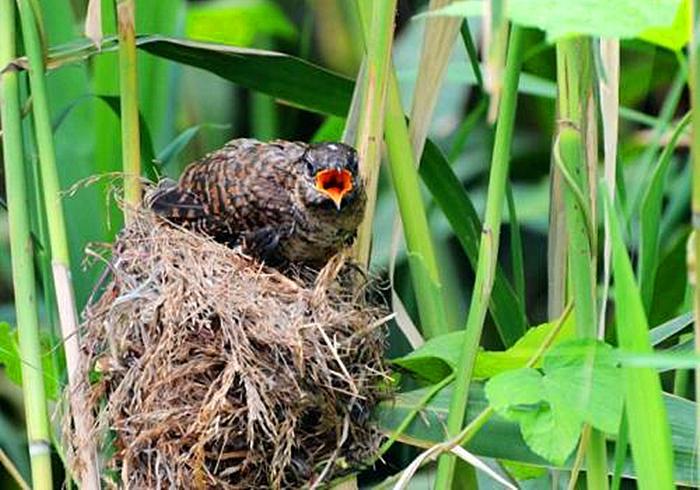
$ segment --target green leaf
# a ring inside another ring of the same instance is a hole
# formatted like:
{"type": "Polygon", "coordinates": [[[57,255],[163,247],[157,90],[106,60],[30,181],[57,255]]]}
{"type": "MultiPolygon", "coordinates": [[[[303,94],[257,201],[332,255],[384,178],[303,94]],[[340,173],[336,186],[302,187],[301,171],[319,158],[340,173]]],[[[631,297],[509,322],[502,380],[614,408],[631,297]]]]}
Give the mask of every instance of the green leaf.
{"type": "Polygon", "coordinates": [[[640,213],[640,265],[639,272],[640,288],[645,310],[649,312],[652,304],[654,288],[658,265],[658,250],[660,242],[660,225],[664,191],[669,167],[679,139],[690,120],[689,112],[676,126],[668,143],[659,157],[652,176],[644,193],[640,213]]]}
{"type": "MultiPolygon", "coordinates": [[[[651,368],[623,368],[623,388],[625,396],[625,407],[629,424],[629,437],[636,468],[639,473],[640,487],[660,489],[673,487],[673,457],[668,415],[663,402],[661,383],[657,372],[651,368]]],[[[606,210],[610,225],[613,249],[613,274],[615,286],[614,296],[617,336],[621,348],[638,354],[652,354],[652,348],[649,338],[648,326],[640,293],[635,282],[631,263],[622,237],[617,211],[609,200],[607,192],[602,192],[606,199],[606,210]]]]}
{"type": "Polygon", "coordinates": [[[658,326],[651,329],[649,333],[651,344],[655,346],[666,340],[693,323],[693,312],[691,311],[674,318],[658,326]]]}
{"type": "MultiPolygon", "coordinates": [[[[22,360],[19,352],[17,336],[17,332],[6,322],[0,322],[0,365],[4,365],[4,373],[10,381],[20,386],[22,383],[22,377],[21,373],[22,365],[22,360]]],[[[54,352],[53,346],[55,343],[51,341],[50,337],[42,332],[41,338],[42,352],[42,365],[44,377],[44,389],[47,398],[51,400],[57,400],[61,388],[60,384],[59,375],[51,357],[54,352]]]]}
{"type": "MultiPolygon", "coordinates": [[[[552,321],[529,329],[524,336],[517,341],[515,345],[503,352],[495,351],[483,351],[478,354],[475,369],[475,378],[479,379],[488,378],[508,370],[523,367],[530,360],[552,331],[556,327],[557,321],[552,321]]],[[[560,331],[552,342],[552,347],[575,336],[575,332],[573,316],[569,316],[562,326],[560,331]]],[[[542,364],[538,363],[536,367],[542,364]]]]}
{"type": "MultiPolygon", "coordinates": [[[[457,331],[428,340],[425,344],[403,357],[392,360],[394,364],[411,371],[431,382],[435,383],[447,376],[456,368],[464,338],[464,331],[457,331]]],[[[482,351],[477,354],[474,376],[477,379],[489,378],[503,372],[523,367],[533,356],[556,325],[556,320],[531,328],[510,348],[505,351],[482,351]]],[[[556,345],[565,340],[573,338],[574,334],[573,317],[568,318],[553,341],[552,345],[556,345]]]]}
{"type": "Polygon", "coordinates": [[[427,380],[432,383],[436,383],[443,379],[453,372],[456,367],[464,337],[464,331],[457,331],[435,337],[429,340],[420,347],[403,357],[392,360],[392,363],[410,371],[427,380]]]}
{"type": "Polygon", "coordinates": [[[154,55],[174,61],[207,70],[239,85],[267,94],[308,110],[341,116],[345,116],[350,104],[354,82],[349,79],[295,57],[277,52],[239,48],[222,44],[207,43],[154,36],[146,36],[137,38],[137,47],[154,55]]]}
{"type": "Polygon", "coordinates": [[[16,337],[13,333],[9,324],[5,322],[0,322],[0,364],[4,365],[4,373],[10,381],[21,386],[21,364],[16,337]]]}
{"type": "MultiPolygon", "coordinates": [[[[530,449],[522,438],[518,424],[507,420],[495,414],[474,437],[464,447],[474,454],[482,457],[508,460],[543,468],[571,470],[573,458],[569,458],[564,465],[558,467],[539,456],[530,449]]],[[[698,483],[696,465],[695,430],[695,403],[675,396],[664,394],[664,400],[671,423],[674,445],[675,476],[677,485],[693,487],[698,483]]],[[[421,416],[415,418],[403,434],[399,437],[399,441],[422,448],[428,448],[444,440],[444,425],[446,421],[453,385],[449,385],[434,396],[426,407],[421,409],[421,416]]],[[[381,402],[374,413],[380,430],[386,434],[392,434],[404,420],[406,416],[420,406],[421,401],[432,387],[426,387],[418,390],[397,394],[394,398],[381,402]]],[[[467,422],[471,422],[479,414],[488,407],[483,385],[475,382],[470,388],[467,422]]],[[[627,478],[635,478],[635,468],[629,454],[623,466],[622,475],[627,478]]],[[[612,444],[608,444],[608,460],[612,461],[612,444]]]]}
{"type": "MultiPolygon", "coordinates": [[[[642,2],[635,0],[509,0],[507,6],[509,19],[524,26],[538,28],[545,31],[549,42],[571,35],[588,35],[598,37],[609,37],[626,39],[638,37],[671,49],[678,50],[689,40],[690,24],[686,6],[688,2],[684,4],[684,12],[678,12],[681,0],[649,0],[642,2]]],[[[467,17],[481,15],[483,11],[483,1],[468,0],[457,2],[416,17],[441,16],[458,16],[467,17]]]]}
{"type": "Polygon", "coordinates": [[[668,27],[673,23],[680,0],[650,0],[642,2],[635,0],[578,0],[574,2],[567,0],[511,0],[508,4],[509,16],[512,21],[526,26],[540,28],[546,32],[548,41],[552,42],[559,38],[572,35],[589,35],[599,37],[616,37],[624,39],[637,37],[644,31],[653,27],[668,27]]]}
{"type": "Polygon", "coordinates": [[[487,383],[485,388],[487,397],[492,407],[502,416],[510,420],[519,421],[524,413],[537,411],[541,402],[544,398],[544,387],[541,373],[533,368],[522,368],[501,373],[487,383]]]}
{"type": "Polygon", "coordinates": [[[522,434],[529,447],[536,453],[557,465],[563,465],[575,448],[578,441],[581,429],[581,423],[579,418],[568,410],[555,404],[546,405],[542,404],[534,411],[523,412],[519,420],[522,434]]]}
{"type": "MultiPolygon", "coordinates": [[[[478,251],[481,234],[481,221],[466,191],[445,158],[435,144],[428,140],[426,143],[419,170],[421,177],[448,220],[452,228],[473,268],[475,268],[478,257],[478,251]]],[[[505,346],[513,345],[525,332],[527,321],[523,307],[500,266],[497,266],[489,310],[505,346]]]]}
{"type": "Polygon", "coordinates": [[[527,480],[536,479],[544,476],[548,473],[545,469],[535,466],[506,460],[502,460],[500,463],[510,475],[519,480],[527,480]]]}
{"type": "Polygon", "coordinates": [[[195,40],[216,42],[244,47],[252,46],[258,37],[279,37],[285,39],[293,39],[297,33],[295,26],[289,21],[280,7],[268,0],[248,0],[243,2],[236,0],[222,0],[193,4],[187,7],[186,30],[187,37],[195,40]]]}
{"type": "Polygon", "coordinates": [[[619,388],[622,382],[621,371],[617,365],[617,358],[612,347],[600,341],[591,339],[580,339],[563,343],[555,347],[545,355],[543,366],[545,374],[545,387],[547,391],[547,399],[555,405],[563,407],[574,414],[581,420],[606,433],[617,433],[622,413],[622,393],[619,388]]]}
{"type": "Polygon", "coordinates": [[[584,422],[609,433],[617,433],[622,413],[622,397],[620,393],[621,371],[617,366],[618,359],[612,347],[593,339],[565,341],[544,355],[543,374],[532,368],[524,368],[503,372],[493,377],[486,385],[486,394],[492,407],[503,417],[519,423],[524,440],[534,452],[556,464],[563,464],[576,446],[581,428],[584,422]]]}
{"type": "Polygon", "coordinates": [[[645,30],[640,34],[639,38],[674,51],[680,51],[689,41],[691,37],[692,26],[690,13],[691,9],[691,5],[690,0],[681,0],[681,3],[676,13],[675,19],[671,25],[667,27],[653,27],[645,30]]]}

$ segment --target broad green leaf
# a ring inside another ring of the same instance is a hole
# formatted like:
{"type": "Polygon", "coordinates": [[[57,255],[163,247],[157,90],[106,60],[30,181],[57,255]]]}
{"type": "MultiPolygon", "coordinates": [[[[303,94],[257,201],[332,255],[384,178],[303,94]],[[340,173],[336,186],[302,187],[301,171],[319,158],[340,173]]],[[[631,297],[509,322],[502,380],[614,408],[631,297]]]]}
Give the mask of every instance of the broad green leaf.
{"type": "MultiPolygon", "coordinates": [[[[391,362],[418,375],[434,383],[439,381],[448,375],[456,368],[464,338],[464,331],[459,331],[429,339],[424,345],[405,356],[391,362]]],[[[480,351],[477,355],[474,376],[477,379],[489,378],[505,371],[523,367],[533,356],[555,327],[557,322],[550,322],[529,329],[513,346],[505,351],[480,351]]],[[[574,336],[573,319],[569,316],[551,345],[555,345],[574,336]]]]}
{"type": "Polygon", "coordinates": [[[392,360],[392,363],[403,368],[413,372],[419,376],[435,384],[453,372],[456,367],[459,357],[461,348],[463,344],[464,335],[464,331],[457,331],[435,337],[429,340],[420,347],[407,355],[397,359],[392,360]]]}
{"type": "MultiPolygon", "coordinates": [[[[478,354],[475,370],[475,378],[480,379],[489,378],[499,373],[512,369],[523,367],[530,360],[552,331],[556,327],[557,321],[542,324],[529,329],[524,336],[517,341],[515,345],[503,352],[495,351],[483,351],[478,354]]],[[[575,334],[574,321],[571,315],[564,323],[551,345],[555,346],[561,342],[573,338],[575,334]]],[[[536,366],[542,365],[540,361],[536,366]]]]}
{"type": "MultiPolygon", "coordinates": [[[[585,35],[626,39],[640,37],[650,42],[677,50],[687,42],[689,33],[688,13],[676,15],[682,0],[648,0],[641,2],[634,0],[509,0],[507,7],[507,15],[514,22],[524,26],[538,28],[545,31],[549,42],[571,35],[585,35]]],[[[483,1],[468,0],[455,2],[443,8],[418,16],[458,16],[467,17],[481,15],[483,11],[483,1]]]]}
{"type": "MultiPolygon", "coordinates": [[[[274,97],[292,105],[316,112],[346,117],[352,96],[354,81],[299,58],[278,52],[247,48],[155,35],[139,35],[135,41],[139,49],[159,57],[208,71],[239,85],[274,97]]],[[[59,46],[50,50],[47,68],[52,69],[96,56],[103,56],[118,49],[117,38],[105,38],[100,52],[88,41],[74,42],[59,46]]],[[[16,68],[26,69],[26,60],[19,58],[13,63],[16,68]]]]}
{"type": "MultiPolygon", "coordinates": [[[[518,424],[504,419],[495,414],[464,448],[479,456],[497,459],[504,459],[543,468],[570,470],[574,457],[569,458],[564,465],[558,467],[538,456],[528,447],[521,436],[518,424]]],[[[671,395],[666,394],[663,398],[669,414],[673,436],[676,484],[693,487],[698,484],[696,467],[695,430],[695,403],[671,395]]],[[[428,448],[444,440],[444,429],[453,385],[449,385],[436,395],[414,420],[398,441],[422,448],[428,448]]],[[[430,387],[399,394],[394,398],[380,403],[374,415],[382,432],[389,435],[397,429],[407,414],[416,409],[430,387]]],[[[475,382],[470,389],[467,422],[471,421],[489,406],[484,391],[483,384],[475,382]]],[[[634,464],[628,454],[622,473],[625,478],[635,478],[634,464]]],[[[612,442],[608,447],[608,461],[612,461],[612,442]]]]}
{"type": "Polygon", "coordinates": [[[544,375],[534,368],[524,368],[503,372],[490,379],[486,386],[486,394],[492,407],[503,417],[519,423],[524,439],[534,452],[556,464],[563,464],[575,447],[584,422],[610,433],[616,433],[619,425],[622,412],[622,397],[619,391],[621,372],[617,365],[618,360],[612,348],[600,341],[585,339],[567,341],[556,346],[545,355],[543,366],[544,375]]]}
{"type": "Polygon", "coordinates": [[[571,35],[588,35],[602,37],[635,38],[647,29],[654,27],[668,27],[673,23],[680,0],[649,0],[642,2],[635,0],[580,0],[573,2],[569,0],[510,0],[508,5],[509,15],[512,21],[526,26],[539,28],[547,32],[547,39],[551,42],[559,38],[571,35]]]}
{"type": "Polygon", "coordinates": [[[675,18],[672,24],[667,27],[653,27],[645,30],[640,34],[639,38],[674,51],[680,51],[689,41],[691,36],[692,26],[690,13],[691,11],[691,4],[690,0],[681,0],[681,3],[677,10],[675,18]]]}
{"type": "Polygon", "coordinates": [[[612,347],[600,341],[589,339],[582,339],[565,342],[555,347],[545,355],[543,366],[545,377],[544,383],[549,401],[576,415],[579,419],[606,433],[617,433],[622,413],[621,371],[617,365],[617,358],[612,347]]]}
{"type": "Polygon", "coordinates": [[[533,411],[523,412],[519,418],[522,435],[530,448],[537,454],[559,466],[564,465],[569,456],[575,448],[578,441],[582,425],[580,419],[564,407],[559,407],[554,404],[547,405],[543,404],[533,411]]]}
{"type": "MultiPolygon", "coordinates": [[[[4,373],[10,381],[21,386],[22,382],[22,362],[18,346],[17,333],[7,322],[0,322],[0,365],[4,366],[4,373]]],[[[41,338],[42,354],[42,369],[44,377],[44,386],[46,397],[51,400],[57,400],[60,389],[59,375],[53,362],[51,356],[54,351],[53,346],[54,344],[48,336],[42,334],[41,338]]]]}
{"type": "Polygon", "coordinates": [[[216,42],[250,48],[258,36],[292,39],[296,36],[295,26],[289,21],[279,6],[268,0],[248,0],[243,2],[236,0],[219,0],[193,4],[188,7],[187,12],[185,29],[187,37],[195,40],[216,42]]]}
{"type": "Polygon", "coordinates": [[[501,373],[488,382],[485,387],[487,397],[492,407],[502,416],[510,420],[519,421],[523,413],[537,411],[545,393],[541,372],[533,368],[522,368],[501,373]]]}
{"type": "Polygon", "coordinates": [[[5,322],[0,322],[0,362],[4,367],[4,374],[13,382],[18,385],[21,385],[21,364],[16,339],[9,324],[5,322]]]}

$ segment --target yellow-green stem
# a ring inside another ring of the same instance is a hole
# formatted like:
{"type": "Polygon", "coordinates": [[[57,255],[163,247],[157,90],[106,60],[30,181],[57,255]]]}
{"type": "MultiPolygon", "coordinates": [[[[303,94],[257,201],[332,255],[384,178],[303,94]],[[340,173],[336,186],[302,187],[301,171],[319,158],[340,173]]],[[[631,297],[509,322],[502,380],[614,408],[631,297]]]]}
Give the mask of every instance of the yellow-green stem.
{"type": "MultiPolygon", "coordinates": [[[[35,274],[33,262],[33,246],[30,233],[29,206],[22,143],[18,74],[10,70],[1,75],[0,114],[3,130],[3,152],[9,223],[12,269],[20,355],[22,360],[21,369],[33,488],[51,490],[52,484],[50,445],[50,433],[42,369],[35,285],[35,274]]],[[[15,8],[13,0],[0,0],[0,66],[5,66],[15,58],[15,8]]]]}
{"type": "MultiPolygon", "coordinates": [[[[576,306],[574,311],[578,336],[582,338],[597,338],[597,327],[595,247],[596,242],[594,218],[595,214],[591,177],[595,173],[588,166],[586,139],[588,131],[595,122],[589,120],[593,113],[589,109],[593,87],[592,66],[592,52],[590,41],[585,38],[572,38],[557,42],[558,94],[559,122],[553,150],[556,166],[564,178],[564,193],[567,239],[569,282],[572,287],[571,295],[576,306]]],[[[587,465],[587,480],[589,489],[608,489],[605,439],[604,435],[595,429],[591,429],[586,453],[587,465]]]]}
{"type": "Polygon", "coordinates": [[[368,265],[369,260],[379,172],[381,161],[381,153],[386,92],[394,27],[396,0],[389,0],[381,2],[369,2],[365,0],[358,0],[358,9],[365,33],[366,65],[364,81],[358,79],[356,83],[362,83],[364,88],[356,142],[360,161],[360,166],[367,194],[367,204],[364,218],[359,228],[357,240],[354,250],[354,256],[361,264],[368,265]]]}
{"type": "MultiPolygon", "coordinates": [[[[700,213],[700,0],[693,0],[692,7],[693,31],[690,52],[690,83],[692,122],[691,156],[693,181],[692,186],[692,211],[693,245],[691,253],[694,257],[695,269],[690,272],[693,276],[690,282],[694,284],[694,310],[695,350],[696,354],[700,354],[700,288],[698,284],[697,264],[700,257],[700,213]]],[[[700,394],[700,366],[695,371],[695,392],[700,394]]],[[[700,428],[700,403],[696,408],[696,426],[700,428]]],[[[700,468],[700,452],[698,452],[696,466],[700,468]]],[[[700,431],[698,431],[696,445],[700,442],[700,431]]]]}
{"type": "MultiPolygon", "coordinates": [[[[485,216],[480,245],[474,290],[467,319],[465,340],[460,354],[454,391],[452,395],[447,423],[447,436],[452,437],[459,433],[463,425],[468,399],[469,387],[492,289],[497,262],[501,222],[502,218],[517,100],[517,89],[522,58],[522,34],[519,27],[514,26],[511,33],[504,78],[489,179],[485,216]]],[[[440,457],[435,487],[449,489],[452,484],[456,460],[453,455],[447,454],[440,457]]]]}
{"type": "Polygon", "coordinates": [[[141,189],[140,178],[141,172],[140,149],[140,138],[138,112],[137,59],[135,40],[135,6],[133,0],[116,0],[119,47],[119,72],[121,103],[121,122],[124,181],[125,218],[128,223],[135,209],[140,205],[141,197],[141,189]]]}
{"type": "Polygon", "coordinates": [[[81,354],[78,344],[78,320],[70,271],[69,250],[62,204],[47,92],[44,60],[45,55],[41,41],[37,12],[33,11],[33,3],[29,0],[18,0],[24,44],[29,66],[29,76],[36,141],[38,150],[41,181],[44,205],[48,226],[52,269],[57,305],[61,327],[67,364],[69,401],[75,427],[76,437],[83,441],[79,455],[86,470],[84,475],[79,475],[83,489],[99,488],[99,476],[97,472],[95,451],[92,445],[89,435],[92,425],[91,415],[83,409],[87,405],[83,386],[78,380],[77,376],[81,354]]]}

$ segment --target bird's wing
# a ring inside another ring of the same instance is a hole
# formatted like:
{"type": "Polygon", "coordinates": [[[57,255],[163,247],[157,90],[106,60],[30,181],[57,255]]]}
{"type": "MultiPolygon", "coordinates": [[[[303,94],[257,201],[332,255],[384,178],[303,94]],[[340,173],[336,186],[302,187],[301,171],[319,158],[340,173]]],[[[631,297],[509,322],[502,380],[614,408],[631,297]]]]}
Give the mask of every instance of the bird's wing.
{"type": "Polygon", "coordinates": [[[168,219],[177,221],[184,220],[194,220],[206,217],[206,208],[196,194],[187,190],[177,186],[173,186],[156,191],[149,201],[149,206],[155,213],[168,219]]]}

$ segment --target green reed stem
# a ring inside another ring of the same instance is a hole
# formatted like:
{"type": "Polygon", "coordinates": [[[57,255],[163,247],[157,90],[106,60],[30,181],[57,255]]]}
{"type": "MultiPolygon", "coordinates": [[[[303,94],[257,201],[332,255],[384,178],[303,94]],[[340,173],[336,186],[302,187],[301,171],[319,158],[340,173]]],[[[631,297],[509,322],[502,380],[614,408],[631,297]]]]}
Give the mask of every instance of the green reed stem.
{"type": "MultiPolygon", "coordinates": [[[[452,437],[459,433],[463,425],[468,399],[469,387],[493,284],[497,261],[500,231],[502,219],[517,101],[517,92],[522,56],[522,33],[519,27],[513,26],[507,55],[501,99],[496,130],[487,195],[485,217],[480,244],[474,291],[472,297],[466,325],[466,333],[458,364],[454,391],[451,398],[447,425],[447,438],[452,437]]],[[[456,459],[452,454],[444,454],[439,460],[436,481],[436,488],[449,489],[452,484],[456,459]]]]}
{"type": "MultiPolygon", "coordinates": [[[[564,177],[565,214],[568,243],[568,274],[572,297],[576,306],[574,311],[578,336],[582,338],[597,338],[596,282],[594,204],[590,190],[594,183],[589,181],[589,170],[586,157],[586,130],[596,121],[589,121],[588,105],[593,85],[591,42],[585,38],[573,38],[559,41],[557,47],[559,125],[554,145],[555,164],[564,177]]],[[[608,489],[605,437],[599,430],[591,429],[586,453],[588,489],[608,489]]]]}
{"type": "Polygon", "coordinates": [[[97,471],[95,452],[88,436],[92,426],[91,414],[84,409],[87,405],[84,390],[77,377],[81,353],[78,343],[78,319],[70,270],[69,250],[62,204],[47,92],[44,59],[44,52],[41,40],[37,12],[33,9],[34,3],[30,0],[18,0],[23,38],[29,65],[29,79],[32,98],[32,109],[39,160],[39,170],[48,228],[54,285],[59,316],[63,337],[68,373],[68,385],[69,399],[77,437],[83,442],[80,454],[86,472],[80,476],[83,489],[99,488],[99,477],[97,471]]]}
{"type": "Polygon", "coordinates": [[[369,261],[379,173],[381,164],[381,150],[386,100],[386,93],[392,46],[396,0],[389,0],[380,2],[363,0],[358,0],[358,9],[363,26],[366,52],[366,65],[364,80],[359,80],[355,83],[363,83],[363,96],[359,118],[356,144],[361,164],[361,170],[367,194],[367,204],[364,218],[359,228],[357,240],[354,250],[355,257],[360,263],[368,265],[369,261]]]}
{"type": "MultiPolygon", "coordinates": [[[[692,7],[693,31],[690,50],[690,84],[692,123],[691,156],[692,168],[692,193],[691,206],[692,210],[693,246],[691,253],[695,256],[695,270],[688,272],[693,276],[689,282],[694,285],[693,303],[695,320],[694,324],[695,340],[695,353],[700,355],[700,287],[698,287],[698,268],[697,264],[700,259],[700,129],[700,0],[693,0],[692,7]]],[[[695,394],[700,393],[700,366],[695,369],[695,394]]],[[[696,408],[696,427],[700,427],[700,403],[696,408]]],[[[700,468],[700,451],[697,455],[697,467],[700,468]]],[[[696,445],[700,442],[700,431],[698,431],[696,445]]]]}
{"type": "Polygon", "coordinates": [[[135,6],[133,0],[116,0],[119,47],[119,73],[121,104],[121,117],[122,149],[124,180],[125,217],[128,224],[135,209],[140,205],[141,197],[141,189],[140,178],[141,172],[140,149],[140,135],[138,113],[137,58],[135,40],[135,6]]]}
{"type": "MultiPolygon", "coordinates": [[[[22,382],[32,474],[33,488],[51,490],[52,484],[50,445],[50,429],[48,419],[41,359],[41,351],[35,287],[35,273],[33,261],[33,245],[30,231],[29,210],[21,128],[21,112],[19,96],[18,74],[10,69],[1,75],[1,95],[0,114],[3,130],[3,152],[9,223],[13,281],[21,362],[22,382]]],[[[15,8],[13,0],[0,0],[0,67],[4,67],[15,58],[15,8]]]]}

